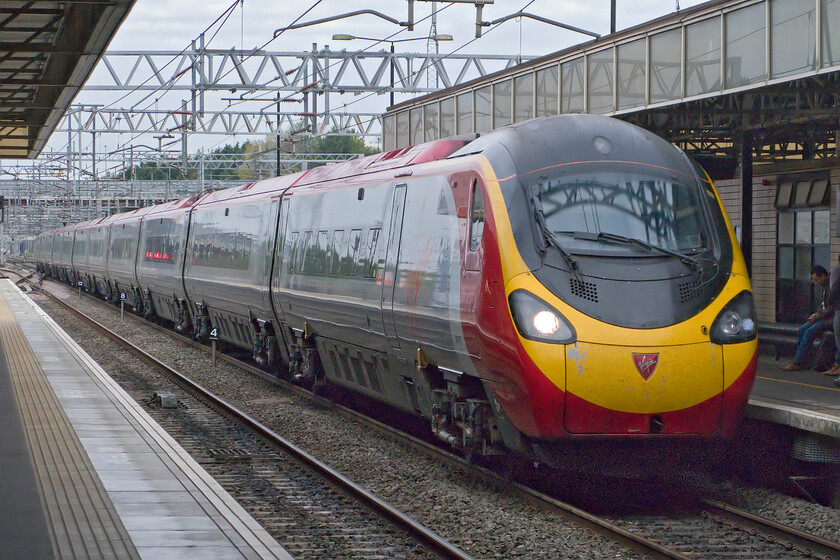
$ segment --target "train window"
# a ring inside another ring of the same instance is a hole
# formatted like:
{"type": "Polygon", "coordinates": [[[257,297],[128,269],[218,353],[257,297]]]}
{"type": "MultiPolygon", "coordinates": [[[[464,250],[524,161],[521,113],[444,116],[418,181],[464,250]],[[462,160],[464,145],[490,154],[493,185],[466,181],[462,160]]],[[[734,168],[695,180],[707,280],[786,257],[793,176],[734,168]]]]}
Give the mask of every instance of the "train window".
{"type": "Polygon", "coordinates": [[[194,265],[222,268],[245,270],[249,269],[252,238],[251,234],[240,232],[229,232],[225,233],[196,235],[195,240],[196,251],[193,260],[194,265]]]}
{"type": "Polygon", "coordinates": [[[380,232],[380,228],[372,228],[368,231],[367,242],[360,263],[364,268],[366,278],[375,278],[377,266],[376,257],[376,249],[380,232]]]}
{"type": "Polygon", "coordinates": [[[143,254],[144,261],[167,264],[175,263],[177,257],[178,249],[177,243],[171,236],[153,236],[146,239],[145,251],[143,254]]]}
{"type": "Polygon", "coordinates": [[[305,253],[303,267],[303,272],[309,274],[323,274],[325,271],[325,267],[327,256],[327,246],[328,232],[322,231],[316,236],[312,234],[315,232],[306,232],[304,243],[305,253]]]}
{"type": "Polygon", "coordinates": [[[310,250],[311,246],[311,240],[313,235],[313,231],[306,231],[303,235],[296,257],[296,262],[297,264],[296,269],[301,272],[308,272],[306,264],[308,258],[307,254],[310,250]]]}
{"type": "Polygon", "coordinates": [[[300,233],[296,231],[291,233],[289,237],[286,241],[286,247],[285,252],[287,256],[288,270],[289,272],[294,273],[297,269],[297,257],[299,249],[297,242],[300,233]]]}
{"type": "Polygon", "coordinates": [[[340,275],[355,276],[357,272],[357,257],[362,244],[362,230],[358,229],[353,229],[350,233],[347,256],[343,261],[340,275]]]}
{"type": "Polygon", "coordinates": [[[320,261],[320,270],[317,272],[324,273],[329,272],[330,256],[330,232],[321,230],[318,235],[318,244],[317,248],[320,261]]]}
{"type": "Polygon", "coordinates": [[[481,187],[477,181],[473,182],[471,211],[470,234],[470,245],[469,250],[474,252],[479,248],[484,226],[484,205],[481,187]]]}
{"type": "Polygon", "coordinates": [[[330,275],[342,275],[341,270],[346,257],[347,248],[346,241],[346,232],[342,230],[336,230],[333,234],[332,250],[330,255],[331,263],[330,275]]]}

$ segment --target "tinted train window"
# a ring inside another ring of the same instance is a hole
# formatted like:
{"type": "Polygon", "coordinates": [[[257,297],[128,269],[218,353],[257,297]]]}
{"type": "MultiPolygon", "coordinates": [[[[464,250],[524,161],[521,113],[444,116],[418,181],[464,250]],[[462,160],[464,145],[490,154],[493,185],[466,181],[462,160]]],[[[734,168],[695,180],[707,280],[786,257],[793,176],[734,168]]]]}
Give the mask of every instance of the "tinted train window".
{"type": "Polygon", "coordinates": [[[240,232],[219,232],[221,233],[197,234],[194,241],[195,251],[193,263],[198,266],[244,270],[249,269],[252,238],[251,234],[240,232]]]}
{"type": "Polygon", "coordinates": [[[347,250],[346,239],[346,232],[342,230],[337,230],[333,233],[332,248],[330,256],[331,267],[330,274],[333,275],[341,275],[341,267],[343,262],[346,257],[347,250]]]}
{"type": "Polygon", "coordinates": [[[116,260],[127,260],[133,258],[136,248],[135,243],[133,238],[118,238],[112,242],[110,250],[110,258],[116,260]]]}
{"type": "Polygon", "coordinates": [[[83,259],[86,255],[87,241],[78,239],[77,238],[74,250],[74,258],[78,260],[79,259],[83,259]]]}
{"type": "Polygon", "coordinates": [[[143,255],[144,261],[151,262],[168,264],[176,262],[178,250],[178,244],[171,236],[155,236],[146,238],[145,254],[143,255]]]}
{"type": "Polygon", "coordinates": [[[376,249],[380,232],[380,228],[372,228],[368,233],[367,242],[364,253],[360,261],[360,265],[364,267],[365,273],[365,277],[370,278],[374,278],[376,275],[378,264],[376,260],[376,249]]]}
{"type": "Polygon", "coordinates": [[[350,231],[350,236],[347,255],[342,261],[340,272],[341,275],[350,276],[355,276],[357,273],[357,256],[361,248],[362,240],[362,230],[358,229],[350,231]]]}
{"type": "Polygon", "coordinates": [[[305,271],[305,264],[307,257],[307,253],[311,245],[311,240],[313,236],[313,231],[305,231],[300,242],[300,247],[297,252],[296,259],[296,270],[303,272],[305,271]]]}
{"type": "Polygon", "coordinates": [[[286,241],[286,247],[285,252],[289,257],[287,262],[288,270],[293,273],[294,273],[297,268],[297,262],[298,264],[297,256],[299,251],[298,242],[299,232],[292,232],[288,239],[286,241]]]}
{"type": "MultiPolygon", "coordinates": [[[[706,219],[702,209],[701,197],[702,189],[694,177],[643,166],[620,164],[610,165],[579,164],[558,176],[543,179],[536,185],[535,192],[541,204],[547,226],[552,233],[577,232],[615,234],[637,239],[672,250],[688,250],[702,248],[708,241],[706,219]]],[[[594,251],[592,242],[565,236],[562,241],[568,248],[580,245],[594,251]]],[[[627,244],[624,251],[638,251],[635,246],[627,244]]],[[[619,245],[609,246],[611,252],[622,250],[619,245]]]]}
{"type": "Polygon", "coordinates": [[[473,183],[471,212],[470,235],[470,251],[476,251],[479,247],[483,231],[484,223],[484,202],[481,187],[477,181],[473,183]]]}

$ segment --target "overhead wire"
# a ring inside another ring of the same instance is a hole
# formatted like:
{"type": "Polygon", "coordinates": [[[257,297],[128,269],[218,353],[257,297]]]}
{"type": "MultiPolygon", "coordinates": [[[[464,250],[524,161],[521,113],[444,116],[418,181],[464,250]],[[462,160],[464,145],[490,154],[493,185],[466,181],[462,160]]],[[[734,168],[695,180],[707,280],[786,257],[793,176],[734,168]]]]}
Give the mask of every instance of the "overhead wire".
{"type": "MultiPolygon", "coordinates": [[[[477,37],[471,39],[448,53],[440,57],[441,61],[457,53],[480,39],[477,37]]],[[[345,108],[349,106],[363,101],[378,94],[378,92],[372,92],[366,95],[361,96],[355,100],[343,105],[345,108]]],[[[506,21],[495,25],[490,26],[482,35],[485,36],[506,23],[506,21]]],[[[519,10],[520,12],[525,10],[537,0],[530,0],[519,10]]],[[[413,77],[419,74],[421,70],[416,70],[406,76],[406,79],[413,77]]],[[[320,138],[328,135],[330,133],[324,133],[320,134],[313,134],[312,138],[320,138]]],[[[373,45],[387,41],[401,31],[391,35],[388,39],[383,39],[378,41],[373,45]]],[[[368,125],[376,119],[369,119],[363,123],[368,125]]],[[[430,18],[431,16],[418,21],[418,23],[430,18]]],[[[453,5],[450,3],[447,7],[453,5]]]]}
{"type": "MultiPolygon", "coordinates": [[[[243,62],[273,42],[320,4],[324,0],[317,0],[290,24],[282,29],[275,35],[261,46],[254,49],[242,59],[243,62]]],[[[236,0],[211,24],[206,28],[205,32],[210,29],[220,20],[224,18],[222,25],[218,28],[210,40],[214,39],[239,3],[245,0],[236,0]]],[[[123,147],[141,136],[153,132],[157,125],[165,121],[166,117],[162,117],[142,131],[138,132],[122,143],[123,147]]],[[[355,52],[359,53],[366,52],[377,45],[388,42],[400,34],[405,32],[406,28],[401,28],[387,37],[373,42],[366,47],[355,52]]],[[[473,38],[439,58],[441,61],[459,52],[478,40],[480,38],[473,38]]],[[[342,105],[343,108],[360,103],[378,94],[378,92],[372,92],[342,105]]],[[[153,78],[149,78],[118,99],[104,107],[108,108],[129,96],[153,78]]],[[[241,100],[227,106],[231,107],[249,101],[257,100],[275,92],[263,92],[253,97],[241,100]]],[[[454,2],[450,2],[445,6],[439,8],[433,13],[415,22],[420,23],[453,6],[454,2]]],[[[182,73],[161,86],[157,91],[164,87],[170,90],[185,72],[182,73]]],[[[163,68],[169,65],[185,53],[189,49],[189,45],[183,49],[168,62],[163,68]]],[[[483,34],[485,36],[505,23],[501,22],[488,28],[483,34]]],[[[318,133],[312,130],[310,138],[322,138],[330,133],[318,133]]],[[[419,74],[423,69],[418,69],[405,76],[404,81],[419,74]]],[[[519,11],[523,11],[537,0],[530,0],[519,11]]],[[[369,125],[377,119],[374,117],[361,122],[369,125]]],[[[288,99],[301,92],[297,91],[289,94],[281,102],[288,99]]],[[[326,66],[325,68],[330,68],[343,62],[337,61],[326,66]]],[[[226,140],[222,139],[208,149],[213,149],[226,140]]],[[[223,78],[235,70],[232,68],[219,78],[223,78]]],[[[281,78],[279,76],[265,83],[269,84],[281,78]]],[[[265,112],[270,106],[260,108],[259,112],[265,112]]],[[[136,107],[140,101],[135,103],[132,108],[136,107]]],[[[149,99],[150,94],[142,99],[149,99]]],[[[272,105],[278,101],[271,100],[272,105]]],[[[239,130],[246,125],[242,123],[239,130]]],[[[280,115],[278,113],[278,129],[280,115]]],[[[238,133],[234,130],[233,135],[238,133]]]]}

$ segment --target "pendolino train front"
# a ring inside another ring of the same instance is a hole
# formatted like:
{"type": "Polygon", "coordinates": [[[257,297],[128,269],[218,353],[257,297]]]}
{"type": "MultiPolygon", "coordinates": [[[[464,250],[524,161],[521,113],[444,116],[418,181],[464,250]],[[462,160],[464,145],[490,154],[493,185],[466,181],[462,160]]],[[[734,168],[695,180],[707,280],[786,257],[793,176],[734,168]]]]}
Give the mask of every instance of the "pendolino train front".
{"type": "Polygon", "coordinates": [[[494,380],[492,400],[532,442],[568,439],[622,439],[715,438],[732,434],[742,416],[755,374],[756,352],[754,307],[743,259],[716,193],[703,171],[672,145],[641,129],[613,119],[580,115],[534,121],[486,135],[465,147],[458,155],[476,154],[487,191],[487,226],[493,233],[493,243],[485,243],[484,276],[478,309],[500,308],[505,297],[512,320],[480,322],[473,354],[483,358],[475,362],[494,380]]]}
{"type": "Polygon", "coordinates": [[[262,364],[287,363],[290,374],[318,386],[334,384],[427,418],[436,436],[470,453],[516,452],[557,464],[568,463],[577,451],[626,449],[631,457],[649,443],[696,446],[732,434],[741,418],[755,374],[756,348],[753,302],[742,257],[718,197],[703,171],[674,146],[637,127],[607,117],[564,115],[521,123],[480,136],[442,140],[216,193],[196,202],[189,212],[190,237],[185,246],[185,305],[203,333],[216,326],[227,343],[252,346],[262,364]],[[237,257],[206,259],[194,252],[199,245],[207,253],[237,257]],[[246,217],[266,215],[271,224],[246,217]]]}

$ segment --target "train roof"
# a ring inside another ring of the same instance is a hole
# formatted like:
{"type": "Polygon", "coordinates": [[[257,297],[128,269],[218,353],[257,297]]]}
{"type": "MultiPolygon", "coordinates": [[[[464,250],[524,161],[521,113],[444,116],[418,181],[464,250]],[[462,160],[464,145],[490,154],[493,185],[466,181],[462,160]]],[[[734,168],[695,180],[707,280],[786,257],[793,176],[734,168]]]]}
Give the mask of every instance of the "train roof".
{"type": "Polygon", "coordinates": [[[174,212],[183,213],[187,213],[192,206],[199,200],[199,196],[193,196],[162,203],[148,207],[149,211],[144,215],[143,219],[146,219],[152,216],[159,216],[162,214],[169,214],[174,212]]]}
{"type": "Polygon", "coordinates": [[[309,171],[276,177],[255,182],[248,183],[238,186],[210,192],[203,195],[195,201],[196,206],[217,202],[233,200],[246,197],[269,194],[286,190],[309,171]]]}
{"type": "Polygon", "coordinates": [[[148,206],[121,213],[115,214],[107,218],[103,225],[114,225],[125,224],[139,221],[155,207],[153,206],[148,206]]]}

